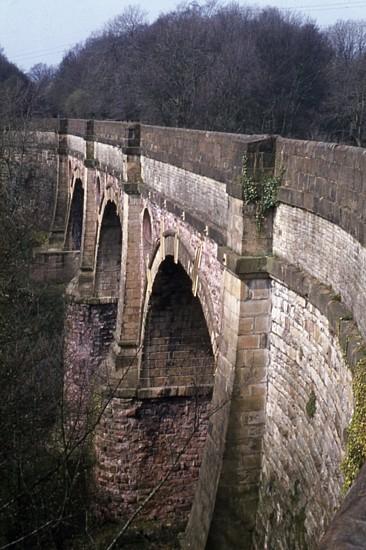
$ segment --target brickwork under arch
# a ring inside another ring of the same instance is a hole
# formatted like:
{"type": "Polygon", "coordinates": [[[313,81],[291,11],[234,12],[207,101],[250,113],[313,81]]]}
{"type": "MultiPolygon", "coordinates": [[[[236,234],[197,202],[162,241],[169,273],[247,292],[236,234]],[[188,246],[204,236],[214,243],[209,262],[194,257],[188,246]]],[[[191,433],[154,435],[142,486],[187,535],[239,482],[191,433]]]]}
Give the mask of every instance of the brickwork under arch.
{"type": "Polygon", "coordinates": [[[99,244],[97,254],[95,281],[95,294],[99,297],[104,297],[117,298],[118,296],[120,279],[121,265],[122,239],[122,232],[120,220],[117,212],[115,204],[109,201],[106,205],[103,216],[102,221],[99,238],[99,244]]]}
{"type": "Polygon", "coordinates": [[[80,250],[82,242],[83,219],[84,201],[84,191],[81,180],[77,179],[75,182],[69,214],[68,224],[65,242],[65,250],[80,250]]]}
{"type": "Polygon", "coordinates": [[[198,297],[193,296],[191,280],[179,264],[175,264],[172,256],[168,256],[161,264],[152,289],[145,328],[141,374],[141,385],[148,387],[170,386],[174,385],[193,386],[212,384],[213,380],[214,357],[212,351],[210,339],[202,309],[198,297]]]}

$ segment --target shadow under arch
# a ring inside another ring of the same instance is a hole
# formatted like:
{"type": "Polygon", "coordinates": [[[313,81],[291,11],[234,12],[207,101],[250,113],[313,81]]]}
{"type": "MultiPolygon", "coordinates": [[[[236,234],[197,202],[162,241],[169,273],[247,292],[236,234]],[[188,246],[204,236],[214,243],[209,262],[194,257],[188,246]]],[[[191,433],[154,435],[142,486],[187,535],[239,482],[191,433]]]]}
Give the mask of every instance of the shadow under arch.
{"type": "Polygon", "coordinates": [[[201,276],[196,292],[192,291],[193,283],[191,276],[194,269],[194,259],[186,247],[173,232],[164,234],[163,246],[159,240],[150,267],[150,282],[146,290],[141,332],[142,352],[140,366],[140,387],[203,386],[213,386],[213,378],[217,345],[212,306],[204,283],[201,276]],[[162,256],[161,246],[165,248],[162,256]]]}
{"type": "Polygon", "coordinates": [[[95,282],[95,296],[100,297],[118,299],[121,268],[122,246],[122,230],[120,218],[118,214],[116,205],[113,201],[108,201],[105,206],[99,233],[98,244],[96,255],[95,282]]]}
{"type": "Polygon", "coordinates": [[[64,246],[65,250],[80,250],[82,243],[84,209],[84,191],[82,182],[79,178],[75,180],[73,192],[68,214],[66,236],[64,246]]]}

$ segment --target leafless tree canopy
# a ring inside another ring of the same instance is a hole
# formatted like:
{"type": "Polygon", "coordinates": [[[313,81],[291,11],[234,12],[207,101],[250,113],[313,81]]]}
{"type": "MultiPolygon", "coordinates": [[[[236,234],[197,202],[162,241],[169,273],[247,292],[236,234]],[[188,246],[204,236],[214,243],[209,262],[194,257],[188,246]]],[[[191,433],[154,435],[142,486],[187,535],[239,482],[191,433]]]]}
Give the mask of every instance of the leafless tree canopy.
{"type": "Polygon", "coordinates": [[[0,109],[4,112],[9,102],[9,90],[22,89],[27,101],[26,107],[39,116],[61,116],[140,121],[153,124],[247,133],[269,132],[294,137],[341,141],[357,145],[364,145],[364,111],[366,22],[341,21],[322,32],[313,21],[271,8],[260,10],[233,3],[225,4],[213,1],[202,5],[195,2],[183,4],[149,23],[142,8],[130,5],[100,31],[92,34],[86,42],[75,46],[65,56],[57,69],[39,63],[25,76],[0,53],[0,109]]]}

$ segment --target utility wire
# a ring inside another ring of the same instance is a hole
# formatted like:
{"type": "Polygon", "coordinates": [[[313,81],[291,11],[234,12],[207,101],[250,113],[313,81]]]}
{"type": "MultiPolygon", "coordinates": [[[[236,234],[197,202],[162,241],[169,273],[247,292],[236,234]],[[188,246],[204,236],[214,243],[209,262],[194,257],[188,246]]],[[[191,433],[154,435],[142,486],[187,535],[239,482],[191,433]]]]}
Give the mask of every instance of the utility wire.
{"type": "MultiPolygon", "coordinates": [[[[68,49],[73,47],[80,42],[84,42],[82,41],[69,42],[49,48],[42,48],[20,52],[11,57],[11,61],[16,62],[26,61],[33,59],[38,60],[39,58],[53,56],[64,53],[68,49]]],[[[353,2],[332,2],[329,4],[314,4],[294,5],[286,7],[276,7],[281,11],[295,10],[296,11],[306,10],[323,11],[341,9],[350,9],[366,7],[366,2],[364,1],[357,0],[353,2]]],[[[262,11],[263,8],[255,6],[254,11],[262,11]]],[[[366,12],[365,14],[365,20],[366,18],[366,12]]]]}

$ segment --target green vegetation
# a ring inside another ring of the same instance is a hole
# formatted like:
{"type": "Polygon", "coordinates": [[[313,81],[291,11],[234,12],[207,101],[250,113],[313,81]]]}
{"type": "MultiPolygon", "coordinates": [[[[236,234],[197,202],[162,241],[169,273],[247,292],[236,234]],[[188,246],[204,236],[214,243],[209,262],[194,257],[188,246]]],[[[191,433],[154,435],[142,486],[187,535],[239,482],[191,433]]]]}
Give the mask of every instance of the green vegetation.
{"type": "Polygon", "coordinates": [[[255,204],[255,215],[257,228],[260,232],[264,220],[267,213],[277,205],[277,199],[278,189],[281,183],[283,174],[282,172],[278,176],[261,173],[256,181],[249,173],[248,166],[248,159],[247,155],[243,155],[241,181],[243,193],[243,199],[245,204],[255,204]]]}
{"type": "Polygon", "coordinates": [[[306,413],[309,419],[311,419],[315,416],[316,410],[316,396],[313,390],[312,390],[310,394],[309,398],[306,405],[306,413]]]}
{"type": "Polygon", "coordinates": [[[355,479],[360,469],[366,460],[366,359],[361,359],[357,364],[354,371],[353,378],[354,412],[351,422],[348,428],[347,452],[341,466],[344,477],[344,492],[350,487],[355,479]]]}
{"type": "Polygon", "coordinates": [[[58,285],[37,283],[31,279],[32,250],[44,241],[52,212],[53,179],[47,168],[36,162],[33,167],[29,157],[23,152],[24,134],[16,132],[16,125],[9,115],[5,125],[14,128],[14,132],[2,132],[0,143],[0,402],[0,545],[26,550],[35,548],[62,549],[65,540],[69,539],[83,524],[87,501],[86,472],[90,465],[86,438],[75,443],[67,434],[68,418],[63,399],[63,360],[64,288],[58,285]]]}
{"type": "Polygon", "coordinates": [[[193,1],[161,15],[154,21],[149,23],[140,7],[128,7],[101,30],[68,51],[56,69],[39,63],[26,76],[0,54],[0,112],[8,107],[10,90],[23,89],[26,113],[31,110],[40,116],[53,116],[140,121],[151,124],[254,134],[270,133],[297,138],[328,140],[362,146],[366,143],[366,111],[363,106],[366,89],[366,22],[340,21],[328,29],[321,30],[310,20],[269,7],[262,10],[255,10],[237,3],[210,2],[202,4],[193,1]]]}

